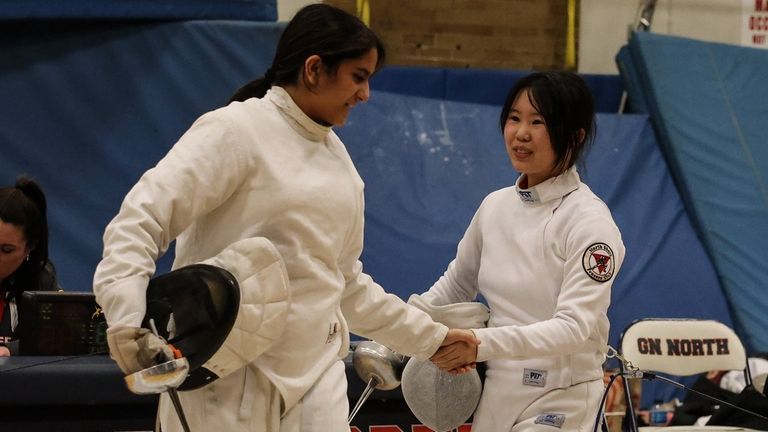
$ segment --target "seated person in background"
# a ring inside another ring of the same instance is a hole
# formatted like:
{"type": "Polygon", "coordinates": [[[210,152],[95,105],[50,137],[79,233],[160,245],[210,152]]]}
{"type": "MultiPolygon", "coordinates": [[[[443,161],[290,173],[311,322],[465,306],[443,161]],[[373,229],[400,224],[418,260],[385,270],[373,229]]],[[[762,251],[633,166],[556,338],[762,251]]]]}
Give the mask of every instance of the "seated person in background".
{"type": "MultiPolygon", "coordinates": [[[[768,353],[755,353],[748,359],[752,385],[747,387],[743,372],[739,370],[714,370],[699,376],[698,380],[692,385],[692,389],[764,416],[768,416],[768,402],[765,391],[766,376],[768,375],[768,353]]],[[[693,392],[688,392],[682,403],[677,402],[672,420],[670,425],[693,425],[697,426],[710,425],[723,425],[745,427],[758,430],[768,430],[768,421],[712,400],[693,392]]]]}
{"type": "Polygon", "coordinates": [[[25,177],[19,177],[14,186],[0,188],[0,356],[10,356],[15,349],[14,334],[18,321],[15,298],[26,290],[58,290],[54,268],[48,257],[48,228],[46,212],[46,201],[44,193],[37,183],[25,177]]]}

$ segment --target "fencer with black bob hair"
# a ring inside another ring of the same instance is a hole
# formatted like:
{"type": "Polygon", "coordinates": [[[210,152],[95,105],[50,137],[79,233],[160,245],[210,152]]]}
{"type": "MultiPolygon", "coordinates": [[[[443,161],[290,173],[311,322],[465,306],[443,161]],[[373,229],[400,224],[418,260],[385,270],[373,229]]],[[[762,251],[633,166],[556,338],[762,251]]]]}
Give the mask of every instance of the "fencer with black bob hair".
{"type": "MultiPolygon", "coordinates": [[[[484,386],[472,420],[472,430],[478,432],[553,430],[591,432],[604,384],[603,368],[610,325],[607,312],[610,306],[612,285],[624,261],[626,249],[609,207],[581,179],[577,165],[594,132],[594,103],[586,84],[577,74],[567,71],[532,72],[511,85],[499,119],[507,155],[518,175],[514,184],[491,192],[483,199],[458,245],[456,254],[443,275],[420,298],[425,302],[442,306],[484,298],[488,303],[490,317],[488,327],[472,329],[480,343],[475,351],[462,358],[464,362],[485,362],[486,371],[484,386]]],[[[442,348],[431,358],[438,367],[451,358],[447,349],[442,348]]]]}
{"type": "Polygon", "coordinates": [[[593,97],[585,81],[578,74],[562,71],[550,71],[546,72],[536,72],[519,79],[508,93],[500,117],[500,128],[503,134],[511,108],[518,96],[528,89],[529,103],[544,117],[547,129],[556,157],[554,163],[554,175],[560,175],[579,161],[585,149],[593,140],[595,129],[595,105],[593,97]]]}
{"type": "Polygon", "coordinates": [[[360,20],[352,17],[344,11],[321,4],[313,4],[302,8],[287,25],[279,40],[274,58],[271,65],[262,77],[248,83],[234,93],[228,102],[243,101],[253,97],[262,98],[272,85],[284,86],[297,84],[305,60],[312,55],[319,55],[328,73],[334,75],[342,61],[361,57],[374,47],[377,52],[376,72],[384,65],[386,52],[384,46],[378,36],[360,20]]]}

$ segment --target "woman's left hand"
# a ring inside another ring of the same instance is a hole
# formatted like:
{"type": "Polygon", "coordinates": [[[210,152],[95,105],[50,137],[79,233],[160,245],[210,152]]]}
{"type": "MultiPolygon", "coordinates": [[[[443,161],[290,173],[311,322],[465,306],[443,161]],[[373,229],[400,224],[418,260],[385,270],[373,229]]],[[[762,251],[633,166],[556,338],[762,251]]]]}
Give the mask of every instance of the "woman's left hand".
{"type": "Polygon", "coordinates": [[[10,357],[10,350],[5,346],[0,346],[0,357],[10,357]]]}

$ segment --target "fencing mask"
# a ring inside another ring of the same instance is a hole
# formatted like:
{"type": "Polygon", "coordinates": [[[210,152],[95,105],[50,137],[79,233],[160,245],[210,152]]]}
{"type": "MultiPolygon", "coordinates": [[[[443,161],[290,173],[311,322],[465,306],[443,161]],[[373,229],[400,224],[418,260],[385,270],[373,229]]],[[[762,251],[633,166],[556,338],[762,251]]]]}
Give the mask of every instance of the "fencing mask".
{"type": "Polygon", "coordinates": [[[478,373],[475,369],[467,373],[459,375],[452,375],[441,370],[430,361],[411,358],[403,369],[401,384],[403,396],[407,404],[418,420],[435,432],[443,432],[455,429],[464,423],[474,412],[478,404],[482,390],[482,383],[478,373]]]}
{"type": "Polygon", "coordinates": [[[222,268],[205,264],[193,264],[151,279],[147,289],[147,311],[141,327],[150,328],[149,319],[153,320],[159,334],[182,352],[189,362],[189,374],[183,383],[179,386],[179,390],[191,390],[214,380],[219,377],[202,366],[221,346],[231,330],[236,318],[240,299],[240,289],[238,283],[232,274],[222,268]]]}
{"type": "MultiPolygon", "coordinates": [[[[413,413],[424,425],[437,432],[443,432],[458,428],[473,414],[478,404],[482,390],[482,381],[476,369],[462,375],[452,375],[441,370],[430,361],[411,358],[405,366],[401,380],[402,393],[407,404],[413,413]]],[[[408,299],[408,303],[428,313],[434,321],[439,322],[451,328],[461,328],[468,329],[485,327],[491,312],[484,304],[477,302],[467,302],[442,305],[436,305],[430,302],[428,298],[418,295],[413,295],[408,299]]]]}
{"type": "Polygon", "coordinates": [[[215,256],[199,263],[184,267],[151,279],[147,291],[147,311],[142,326],[149,329],[149,318],[153,319],[159,334],[182,352],[189,362],[189,376],[177,389],[182,390],[193,390],[243,367],[254,360],[279,340],[285,329],[291,299],[288,276],[283,260],[275,246],[266,238],[254,237],[241,240],[230,245],[215,256]]]}

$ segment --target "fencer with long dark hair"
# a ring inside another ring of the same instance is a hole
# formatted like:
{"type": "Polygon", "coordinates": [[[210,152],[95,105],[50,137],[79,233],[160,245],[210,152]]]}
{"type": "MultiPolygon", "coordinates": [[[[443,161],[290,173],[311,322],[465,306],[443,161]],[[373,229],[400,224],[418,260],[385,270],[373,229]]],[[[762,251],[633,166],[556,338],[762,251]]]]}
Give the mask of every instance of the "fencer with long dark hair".
{"type": "MultiPolygon", "coordinates": [[[[192,431],[349,432],[344,358],[349,350],[349,331],[378,341],[403,354],[428,359],[441,345],[463,340],[467,346],[476,342],[470,331],[451,330],[382,289],[363,270],[359,259],[363,245],[363,184],[342,142],[330,127],[344,124],[351,109],[369,99],[369,79],[383,64],[385,51],[376,35],[356,17],[326,4],[312,4],[301,9],[283,30],[272,64],[264,76],[238,90],[227,106],[202,115],[154,168],[146,172],[125,198],[118,214],[105,229],[103,258],[94,276],[94,292],[107,317],[110,353],[126,375],[153,365],[146,351],[155,335],[139,326],[145,313],[145,292],[159,256],[176,240],[174,268],[208,260],[215,256],[232,256],[217,263],[241,277],[242,298],[249,307],[249,319],[239,317],[234,326],[253,343],[228,343],[234,349],[211,367],[220,378],[201,389],[179,392],[192,431]]],[[[163,432],[179,431],[181,426],[166,395],[161,396],[159,418],[163,432]]]]}
{"type": "Polygon", "coordinates": [[[0,356],[9,356],[16,351],[18,343],[15,336],[19,321],[16,299],[24,290],[40,290],[49,291],[58,289],[55,269],[48,255],[48,237],[47,204],[45,194],[37,182],[25,176],[20,176],[12,186],[0,188],[0,356]]]}

